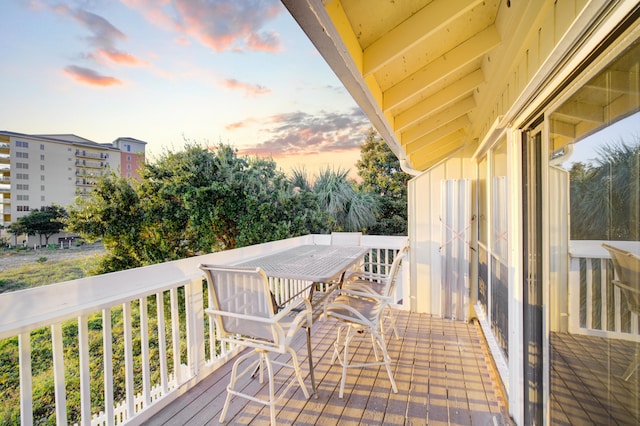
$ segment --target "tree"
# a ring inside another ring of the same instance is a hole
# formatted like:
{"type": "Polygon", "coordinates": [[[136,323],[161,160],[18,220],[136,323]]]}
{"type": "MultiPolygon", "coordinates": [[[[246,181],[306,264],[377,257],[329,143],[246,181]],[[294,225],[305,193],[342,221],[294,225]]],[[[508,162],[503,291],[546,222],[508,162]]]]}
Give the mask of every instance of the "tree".
{"type": "Polygon", "coordinates": [[[91,198],[83,201],[69,211],[68,229],[90,240],[102,238],[109,255],[105,258],[100,273],[178,259],[202,253],[206,253],[305,234],[319,231],[329,218],[318,208],[317,198],[296,193],[283,172],[277,169],[274,160],[240,157],[232,147],[222,144],[210,150],[189,142],[183,151],[166,151],[155,163],[145,165],[140,172],[142,182],[138,184],[113,175],[105,177],[98,182],[91,198]]]}
{"type": "Polygon", "coordinates": [[[63,207],[55,205],[44,206],[37,210],[32,210],[29,214],[18,219],[17,222],[21,223],[25,232],[29,235],[39,235],[40,241],[43,235],[45,238],[45,245],[48,245],[49,239],[52,235],[61,232],[65,225],[64,221],[67,215],[67,211],[63,207]]]}
{"type": "Polygon", "coordinates": [[[23,222],[19,220],[16,220],[7,226],[6,228],[10,234],[11,233],[14,237],[14,244],[16,247],[18,243],[17,239],[19,235],[22,235],[27,233],[27,229],[23,222]]]}
{"type": "Polygon", "coordinates": [[[616,144],[607,144],[596,151],[598,156],[593,164],[577,162],[572,165],[570,175],[571,239],[604,240],[640,240],[640,140],[637,136],[633,143],[626,143],[621,140],[616,144]]]}
{"type": "Polygon", "coordinates": [[[378,208],[378,199],[370,193],[358,190],[356,183],[348,178],[348,170],[326,168],[319,172],[312,184],[305,170],[301,169],[294,170],[289,182],[302,193],[312,193],[318,200],[319,208],[332,218],[328,225],[327,231],[365,231],[371,226],[375,225],[378,208]]]}
{"type": "Polygon", "coordinates": [[[398,159],[382,138],[381,139],[373,129],[369,132],[366,142],[361,146],[361,156],[357,163],[358,173],[362,179],[361,188],[365,192],[373,194],[379,198],[380,207],[376,215],[376,222],[367,231],[372,234],[385,235],[407,235],[407,183],[412,176],[402,171],[398,159]]]}

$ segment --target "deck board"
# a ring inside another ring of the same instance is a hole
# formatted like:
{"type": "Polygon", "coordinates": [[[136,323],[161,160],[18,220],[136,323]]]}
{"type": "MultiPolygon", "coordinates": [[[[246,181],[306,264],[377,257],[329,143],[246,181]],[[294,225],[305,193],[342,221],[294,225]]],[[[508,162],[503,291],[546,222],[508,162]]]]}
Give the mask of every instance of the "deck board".
{"type": "MultiPolygon", "coordinates": [[[[397,327],[401,338],[392,337],[391,329],[387,331],[387,344],[399,393],[392,393],[387,371],[383,366],[348,370],[343,400],[338,397],[341,369],[338,363],[331,365],[335,325],[334,321],[320,321],[312,328],[312,350],[315,363],[314,367],[319,397],[306,399],[299,387],[294,386],[277,406],[277,424],[313,425],[318,424],[336,424],[345,425],[378,424],[392,425],[455,424],[463,425],[512,424],[492,380],[492,374],[475,325],[431,318],[427,315],[399,312],[397,316],[397,327]]],[[[150,419],[149,424],[180,425],[217,425],[224,402],[232,363],[228,363],[195,386],[150,419]]],[[[227,424],[267,425],[270,421],[268,407],[236,397],[232,399],[226,420],[227,424]]],[[[307,388],[311,392],[304,336],[302,332],[295,345],[307,388]]],[[[375,359],[368,336],[354,343],[354,357],[359,361],[375,359]]],[[[245,391],[263,395],[268,391],[266,384],[260,385],[257,379],[247,381],[245,391]]],[[[288,377],[288,371],[276,371],[277,386],[281,386],[288,377]]]]}

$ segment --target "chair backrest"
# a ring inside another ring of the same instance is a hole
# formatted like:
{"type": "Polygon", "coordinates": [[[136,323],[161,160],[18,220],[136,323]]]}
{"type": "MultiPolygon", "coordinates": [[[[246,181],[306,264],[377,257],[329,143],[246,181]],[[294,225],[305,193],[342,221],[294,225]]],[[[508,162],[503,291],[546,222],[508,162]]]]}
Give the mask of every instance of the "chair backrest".
{"type": "Polygon", "coordinates": [[[209,285],[209,307],[217,311],[222,311],[235,315],[213,315],[217,325],[218,337],[222,338],[237,334],[274,341],[274,333],[271,325],[256,320],[256,318],[271,318],[275,314],[267,277],[262,268],[252,267],[224,266],[201,264],[199,268],[205,272],[209,285]]]}
{"type": "Polygon", "coordinates": [[[623,293],[626,295],[629,307],[634,312],[640,314],[640,256],[630,252],[603,243],[602,246],[609,251],[618,279],[613,283],[618,285],[623,293]]]}
{"type": "Polygon", "coordinates": [[[389,272],[386,278],[385,285],[383,292],[383,296],[388,297],[392,296],[395,291],[397,281],[397,277],[401,264],[409,249],[408,245],[404,245],[396,254],[389,270],[389,272]]]}
{"type": "Polygon", "coordinates": [[[362,233],[360,232],[331,232],[331,245],[338,245],[359,246],[361,241],[362,233]]]}

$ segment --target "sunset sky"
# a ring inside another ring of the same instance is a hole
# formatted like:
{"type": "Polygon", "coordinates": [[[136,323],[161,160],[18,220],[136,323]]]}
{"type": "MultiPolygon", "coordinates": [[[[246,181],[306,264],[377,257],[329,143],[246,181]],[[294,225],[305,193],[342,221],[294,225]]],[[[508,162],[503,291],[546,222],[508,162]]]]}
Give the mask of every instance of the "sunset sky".
{"type": "Polygon", "coordinates": [[[0,37],[0,54],[3,59],[0,76],[0,130],[34,134],[71,133],[101,143],[110,142],[122,135],[148,141],[147,152],[152,159],[166,148],[180,149],[186,140],[213,145],[223,142],[237,147],[243,154],[272,156],[283,169],[303,165],[313,174],[318,167],[340,167],[354,171],[359,149],[371,124],[279,1],[237,0],[87,0],[65,1],[31,0],[2,0],[0,5],[3,27],[0,37]]]}

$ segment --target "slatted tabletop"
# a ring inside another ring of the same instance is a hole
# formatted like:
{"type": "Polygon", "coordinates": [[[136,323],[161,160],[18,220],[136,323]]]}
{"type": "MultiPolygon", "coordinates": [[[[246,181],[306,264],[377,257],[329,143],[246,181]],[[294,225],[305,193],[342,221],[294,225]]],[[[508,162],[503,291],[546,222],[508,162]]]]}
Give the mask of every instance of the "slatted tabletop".
{"type": "Polygon", "coordinates": [[[239,264],[239,266],[250,266],[262,268],[269,277],[306,280],[316,282],[328,282],[338,277],[343,272],[358,261],[369,249],[361,246],[315,245],[303,245],[274,254],[256,258],[239,264]]]}

